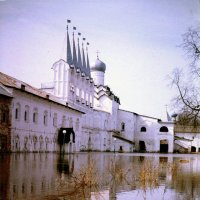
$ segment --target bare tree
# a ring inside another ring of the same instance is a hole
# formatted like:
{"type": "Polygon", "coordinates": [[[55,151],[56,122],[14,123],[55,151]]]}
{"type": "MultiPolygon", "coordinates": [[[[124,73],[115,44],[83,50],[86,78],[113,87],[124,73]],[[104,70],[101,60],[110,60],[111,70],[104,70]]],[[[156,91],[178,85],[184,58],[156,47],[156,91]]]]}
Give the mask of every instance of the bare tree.
{"type": "Polygon", "coordinates": [[[184,50],[189,61],[189,67],[186,69],[182,69],[176,68],[173,73],[172,78],[172,82],[173,86],[175,86],[178,92],[178,94],[176,98],[175,96],[175,101],[176,107],[179,107],[179,112],[182,114],[179,114],[179,123],[183,125],[191,125],[196,126],[200,125],[200,64],[200,28],[192,29],[191,27],[183,36],[183,43],[180,45],[183,49],[184,50]]]}

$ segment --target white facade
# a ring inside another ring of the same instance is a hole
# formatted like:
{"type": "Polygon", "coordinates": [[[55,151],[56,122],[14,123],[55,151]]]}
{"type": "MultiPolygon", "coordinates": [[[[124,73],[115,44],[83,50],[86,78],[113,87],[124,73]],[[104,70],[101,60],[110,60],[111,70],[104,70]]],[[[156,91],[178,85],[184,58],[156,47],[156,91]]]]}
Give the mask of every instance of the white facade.
{"type": "Polygon", "coordinates": [[[174,142],[175,144],[174,148],[175,152],[187,153],[188,152],[200,152],[200,131],[199,127],[187,126],[175,125],[175,138],[174,142]]]}
{"type": "Polygon", "coordinates": [[[13,152],[57,152],[60,148],[58,144],[58,132],[61,127],[73,128],[76,133],[75,144],[71,138],[69,143],[64,145],[65,147],[65,152],[72,152],[80,150],[78,145],[81,139],[82,115],[84,113],[77,110],[68,106],[65,101],[62,101],[54,96],[51,95],[34,88],[24,83],[6,75],[1,74],[0,78],[2,82],[6,80],[6,85],[9,89],[10,95],[12,99],[10,106],[11,113],[9,117],[10,132],[8,133],[10,136],[9,146],[9,150],[13,152]]]}
{"type": "MultiPolygon", "coordinates": [[[[52,68],[54,75],[53,82],[49,84],[42,84],[42,90],[36,89],[15,79],[17,83],[13,85],[6,82],[5,77],[13,82],[14,78],[10,77],[1,73],[1,82],[5,87],[12,88],[12,98],[11,147],[11,151],[58,151],[59,149],[57,142],[58,138],[58,133],[61,128],[73,128],[75,135],[75,143],[71,140],[65,146],[65,152],[71,152],[88,150],[95,151],[111,151],[130,152],[137,151],[158,152],[162,151],[167,152],[173,152],[173,123],[165,123],[158,119],[140,115],[132,112],[119,109],[120,101],[118,97],[113,93],[109,87],[104,85],[104,78],[106,66],[98,57],[94,65],[89,67],[88,54],[86,60],[83,53],[76,61],[76,56],[71,58],[72,53],[67,52],[67,62],[62,59],[54,63],[52,68]],[[159,131],[164,127],[165,131],[159,131]],[[141,131],[142,127],[146,130],[141,131]]],[[[76,48],[73,42],[73,55],[76,55],[76,48]]],[[[68,42],[68,51],[71,50],[68,42]]],[[[80,52],[79,45],[78,46],[78,52],[80,52]]],[[[69,38],[68,32],[67,37],[69,38]]]]}

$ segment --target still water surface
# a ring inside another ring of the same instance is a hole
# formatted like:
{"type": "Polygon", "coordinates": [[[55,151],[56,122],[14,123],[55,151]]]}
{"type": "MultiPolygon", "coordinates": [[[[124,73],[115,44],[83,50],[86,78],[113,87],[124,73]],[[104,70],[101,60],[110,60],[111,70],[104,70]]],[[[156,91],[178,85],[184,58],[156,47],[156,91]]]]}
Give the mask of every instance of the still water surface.
{"type": "Polygon", "coordinates": [[[141,154],[85,153],[72,154],[68,155],[50,154],[19,154],[0,154],[0,200],[16,200],[20,199],[27,200],[31,199],[64,200],[80,200],[84,199],[91,200],[101,199],[110,200],[141,200],[146,199],[161,200],[196,200],[200,199],[200,154],[181,155],[173,154],[141,154]]]}

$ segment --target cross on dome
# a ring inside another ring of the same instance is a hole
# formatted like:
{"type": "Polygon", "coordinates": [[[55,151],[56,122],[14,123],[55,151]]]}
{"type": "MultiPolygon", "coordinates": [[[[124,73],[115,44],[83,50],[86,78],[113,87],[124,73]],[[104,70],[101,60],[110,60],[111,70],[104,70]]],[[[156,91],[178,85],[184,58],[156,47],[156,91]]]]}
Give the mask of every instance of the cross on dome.
{"type": "Polygon", "coordinates": [[[101,53],[97,50],[96,54],[97,52],[97,59],[99,59],[99,53],[101,53]]]}

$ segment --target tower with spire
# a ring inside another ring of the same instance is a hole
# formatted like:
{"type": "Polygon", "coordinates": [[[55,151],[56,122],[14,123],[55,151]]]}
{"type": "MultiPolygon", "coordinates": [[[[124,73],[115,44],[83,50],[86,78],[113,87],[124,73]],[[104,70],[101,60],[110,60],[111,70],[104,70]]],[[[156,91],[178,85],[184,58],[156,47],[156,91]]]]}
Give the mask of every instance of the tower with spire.
{"type": "Polygon", "coordinates": [[[66,41],[66,56],[65,60],[61,59],[55,63],[54,63],[53,67],[54,73],[54,94],[64,100],[70,105],[76,106],[80,108],[86,109],[90,109],[93,107],[94,91],[94,83],[92,77],[91,79],[88,51],[88,47],[89,43],[87,43],[87,47],[85,49],[86,43],[86,39],[81,37],[81,33],[78,33],[77,42],[77,47],[76,44],[75,33],[76,27],[73,27],[72,38],[72,46],[70,42],[69,29],[69,25],[71,22],[71,20],[67,20],[66,41]],[[79,43],[82,38],[82,44],[79,43]],[[82,45],[82,49],[80,49],[80,45],[82,45]],[[86,56],[85,54],[86,51],[86,56]]]}

